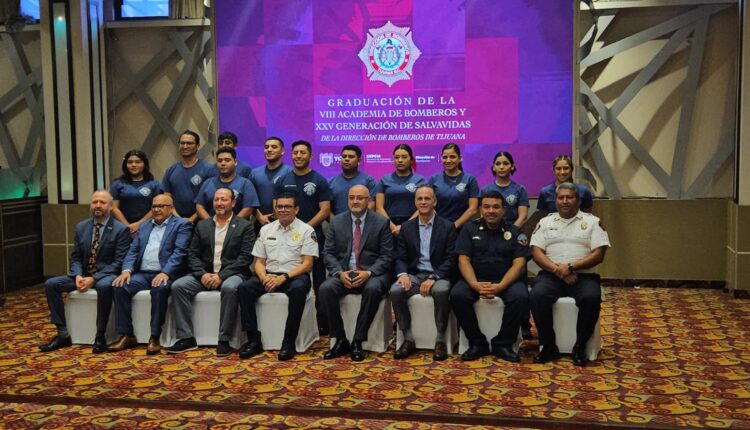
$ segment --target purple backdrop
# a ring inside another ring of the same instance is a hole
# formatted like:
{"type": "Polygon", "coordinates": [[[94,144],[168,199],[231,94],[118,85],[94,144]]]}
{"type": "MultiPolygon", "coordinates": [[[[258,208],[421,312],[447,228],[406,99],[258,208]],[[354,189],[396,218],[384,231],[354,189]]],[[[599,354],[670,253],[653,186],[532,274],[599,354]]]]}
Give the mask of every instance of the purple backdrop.
{"type": "Polygon", "coordinates": [[[330,177],[340,172],[336,159],[342,145],[353,143],[364,149],[362,169],[377,178],[392,171],[391,151],[398,142],[412,145],[418,161],[418,173],[428,176],[441,170],[440,147],[449,141],[461,145],[466,171],[477,176],[481,186],[492,181],[490,167],[494,153],[503,150],[513,153],[518,171],[513,179],[526,186],[532,196],[553,179],[550,162],[556,154],[571,153],[572,63],[572,7],[569,2],[516,0],[223,0],[216,3],[216,24],[220,131],[232,130],[240,137],[239,156],[253,166],[263,164],[262,144],[267,136],[276,135],[288,144],[300,138],[312,142],[314,154],[313,168],[330,177]],[[388,84],[368,77],[370,72],[358,55],[368,44],[368,33],[375,37],[387,22],[404,29],[391,39],[401,54],[400,65],[410,66],[398,76],[410,78],[388,84]],[[406,50],[411,56],[407,62],[403,60],[406,50]]]}

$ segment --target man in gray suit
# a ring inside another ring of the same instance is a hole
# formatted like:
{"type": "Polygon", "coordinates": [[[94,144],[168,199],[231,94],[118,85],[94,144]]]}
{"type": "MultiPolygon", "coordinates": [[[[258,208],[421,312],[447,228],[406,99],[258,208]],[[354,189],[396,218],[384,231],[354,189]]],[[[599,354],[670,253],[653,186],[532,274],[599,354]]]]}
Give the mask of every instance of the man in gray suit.
{"type": "Polygon", "coordinates": [[[232,215],[236,200],[233,189],[221,187],[215,191],[213,201],[214,217],[197,222],[188,253],[188,270],[190,274],[179,279],[172,284],[172,294],[175,316],[177,342],[166,350],[170,353],[180,353],[197,348],[197,342],[193,335],[192,318],[192,301],[197,292],[220,289],[221,298],[219,335],[216,356],[226,356],[232,352],[229,342],[235,327],[238,310],[237,288],[250,274],[249,266],[253,259],[252,251],[255,240],[255,234],[252,226],[246,219],[232,215]]]}
{"type": "Polygon", "coordinates": [[[361,342],[367,340],[367,333],[377,311],[380,301],[385,294],[390,283],[394,247],[388,219],[368,209],[370,197],[369,191],[364,185],[356,185],[350,188],[348,195],[349,210],[336,216],[331,220],[325,242],[324,259],[330,277],[320,286],[320,300],[327,317],[331,336],[336,339],[334,346],[324,355],[324,359],[331,359],[350,353],[353,361],[362,361],[365,357],[361,342]],[[350,293],[362,294],[362,301],[351,346],[346,338],[338,300],[350,293]]]}

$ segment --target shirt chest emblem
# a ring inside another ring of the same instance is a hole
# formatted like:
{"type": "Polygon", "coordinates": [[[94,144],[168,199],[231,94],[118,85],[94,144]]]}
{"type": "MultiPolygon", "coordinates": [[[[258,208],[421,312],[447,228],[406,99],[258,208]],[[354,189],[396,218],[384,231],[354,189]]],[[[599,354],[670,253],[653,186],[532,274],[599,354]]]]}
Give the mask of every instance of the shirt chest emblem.
{"type": "Polygon", "coordinates": [[[517,201],[517,197],[515,195],[511,194],[506,197],[506,202],[510,205],[512,206],[513,204],[514,206],[517,201]]]}
{"type": "Polygon", "coordinates": [[[409,183],[405,185],[405,188],[410,192],[415,192],[417,187],[416,184],[412,183],[409,183]]]}
{"type": "Polygon", "coordinates": [[[151,189],[150,189],[146,187],[142,187],[138,190],[141,195],[145,197],[151,195],[151,189]]]}
{"type": "Polygon", "coordinates": [[[308,196],[312,196],[316,191],[316,184],[312,182],[309,182],[304,184],[303,190],[308,196]]]}
{"type": "Polygon", "coordinates": [[[195,186],[197,186],[202,183],[203,180],[200,175],[196,174],[190,178],[190,182],[195,186]]]}
{"type": "Polygon", "coordinates": [[[460,182],[462,183],[458,183],[455,187],[456,190],[460,192],[464,192],[466,188],[466,183],[460,182]]]}

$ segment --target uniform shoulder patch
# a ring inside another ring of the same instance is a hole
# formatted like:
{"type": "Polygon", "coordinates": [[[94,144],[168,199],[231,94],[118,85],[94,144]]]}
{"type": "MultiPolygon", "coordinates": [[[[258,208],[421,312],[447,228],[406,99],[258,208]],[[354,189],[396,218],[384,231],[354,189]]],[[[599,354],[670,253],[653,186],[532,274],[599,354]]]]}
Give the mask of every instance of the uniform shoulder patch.
{"type": "Polygon", "coordinates": [[[520,233],[517,238],[517,241],[520,245],[525,246],[528,244],[528,238],[525,233],[520,233]]]}
{"type": "Polygon", "coordinates": [[[311,232],[311,237],[313,241],[317,243],[318,242],[316,232],[314,231],[311,232]]]}

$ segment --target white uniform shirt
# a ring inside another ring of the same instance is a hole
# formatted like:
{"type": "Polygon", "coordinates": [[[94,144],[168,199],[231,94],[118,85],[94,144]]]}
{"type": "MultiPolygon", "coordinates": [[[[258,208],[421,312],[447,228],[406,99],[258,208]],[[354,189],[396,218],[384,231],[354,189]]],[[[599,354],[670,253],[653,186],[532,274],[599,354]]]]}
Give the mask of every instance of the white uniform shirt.
{"type": "Polygon", "coordinates": [[[318,246],[313,228],[295,217],[293,222],[285,228],[276,220],[262,227],[260,231],[258,240],[256,240],[252,253],[256,257],[266,259],[266,272],[287,273],[302,263],[302,256],[318,257],[318,246]]]}
{"type": "MultiPolygon", "coordinates": [[[[555,263],[569,264],[587,256],[595,249],[604,246],[609,247],[610,243],[607,232],[601,227],[599,218],[593,215],[579,210],[575,216],[569,219],[564,219],[557,213],[550,214],[540,220],[532,235],[529,245],[537,247],[544,251],[548,258],[555,263]]],[[[585,273],[590,270],[580,270],[585,273]]]]}

